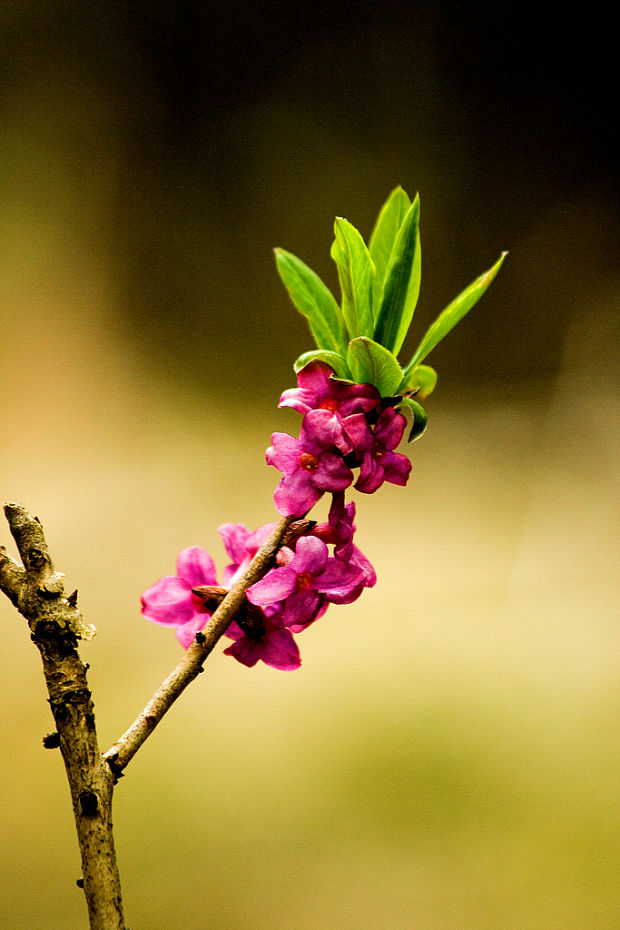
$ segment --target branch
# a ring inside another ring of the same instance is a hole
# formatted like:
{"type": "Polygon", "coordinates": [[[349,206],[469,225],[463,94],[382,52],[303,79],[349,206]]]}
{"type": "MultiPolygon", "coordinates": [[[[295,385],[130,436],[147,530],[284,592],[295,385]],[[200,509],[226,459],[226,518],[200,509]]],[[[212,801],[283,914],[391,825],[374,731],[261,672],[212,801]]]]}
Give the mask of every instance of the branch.
{"type": "Polygon", "coordinates": [[[111,818],[113,778],[99,751],[92,698],[87,682],[86,668],[76,649],[78,638],[86,639],[95,635],[94,627],[85,625],[76,606],[77,592],[67,597],[64,593],[63,574],[55,572],[40,522],[18,504],[6,504],[5,514],[24,566],[19,565],[0,546],[0,588],[28,621],[32,638],[41,655],[50,704],[58,732],[57,737],[49,738],[44,745],[60,747],[70,787],[83,870],[83,883],[89,914],[91,930],[124,930],[120,883],[116,861],[111,818]]]}
{"type": "Polygon", "coordinates": [[[103,756],[117,779],[141,746],[184,690],[203,670],[204,663],[220,638],[246,602],[245,594],[248,588],[263,577],[272,566],[276,555],[280,548],[301,532],[307,524],[292,517],[283,517],[254,558],[241,578],[227,593],[203,630],[196,638],[174,670],[157,690],[144,709],[129,728],[103,756]]]}

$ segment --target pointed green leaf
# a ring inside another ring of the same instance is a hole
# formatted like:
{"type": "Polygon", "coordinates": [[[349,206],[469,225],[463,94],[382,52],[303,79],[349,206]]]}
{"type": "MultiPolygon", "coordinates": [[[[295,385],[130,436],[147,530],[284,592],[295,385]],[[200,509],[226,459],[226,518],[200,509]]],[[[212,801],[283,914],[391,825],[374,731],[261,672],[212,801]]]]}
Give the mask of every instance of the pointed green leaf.
{"type": "Polygon", "coordinates": [[[345,219],[337,218],[335,222],[335,241],[332,247],[331,254],[337,266],[342,293],[342,314],[351,339],[361,336],[372,336],[374,328],[372,308],[372,292],[375,268],[365,243],[358,230],[345,219]]]}
{"type": "Polygon", "coordinates": [[[427,421],[427,414],[425,409],[416,401],[410,398],[404,398],[402,402],[399,406],[404,406],[409,410],[412,415],[412,423],[408,439],[408,442],[412,442],[420,437],[426,429],[427,421]]]}
{"type": "Polygon", "coordinates": [[[419,294],[421,271],[421,255],[419,229],[420,200],[417,195],[403,220],[397,235],[388,262],[382,291],[380,308],[376,317],[375,330],[375,340],[397,354],[400,349],[410,326],[419,294]]]}
{"type": "Polygon", "coordinates": [[[404,370],[405,381],[407,381],[412,371],[465,315],[477,302],[484,293],[495,277],[508,253],[504,252],[493,266],[486,272],[479,277],[444,309],[427,331],[411,360],[404,370]]]}
{"type": "Polygon", "coordinates": [[[369,243],[369,250],[376,269],[376,275],[373,298],[373,307],[376,314],[380,306],[381,294],[389,259],[400,227],[411,205],[410,199],[402,187],[399,186],[392,191],[379,212],[369,243]]]}
{"type": "Polygon", "coordinates": [[[408,392],[415,393],[417,400],[425,400],[433,391],[437,382],[437,373],[431,366],[420,364],[409,375],[404,383],[398,389],[404,393],[408,392]]]}
{"type": "Polygon", "coordinates": [[[275,249],[276,267],[296,309],[307,318],[312,335],[319,348],[338,352],[345,351],[347,340],[341,311],[334,297],[318,275],[293,254],[281,249],[275,249]]]}
{"type": "Polygon", "coordinates": [[[369,383],[375,385],[382,397],[392,396],[402,381],[403,374],[395,357],[385,347],[366,337],[359,337],[349,342],[347,357],[347,361],[355,383],[362,384],[369,383]]]}
{"type": "Polygon", "coordinates": [[[339,379],[352,380],[352,376],[346,361],[344,357],[340,354],[325,350],[314,350],[302,354],[294,363],[294,370],[296,374],[304,367],[313,361],[322,361],[333,368],[339,379]]]}

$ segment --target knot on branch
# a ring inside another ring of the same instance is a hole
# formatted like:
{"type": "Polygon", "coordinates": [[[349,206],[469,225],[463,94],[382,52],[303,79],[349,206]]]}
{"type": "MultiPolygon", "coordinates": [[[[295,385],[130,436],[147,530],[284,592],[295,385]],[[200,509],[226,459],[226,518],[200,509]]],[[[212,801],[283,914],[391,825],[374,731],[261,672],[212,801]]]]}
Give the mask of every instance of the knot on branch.
{"type": "Polygon", "coordinates": [[[64,640],[64,650],[75,648],[77,639],[90,639],[96,634],[95,627],[84,622],[76,606],[77,592],[64,597],[64,574],[55,571],[40,521],[29,514],[23,506],[15,503],[5,504],[5,514],[17,546],[23,567],[10,557],[4,548],[0,546],[0,588],[28,621],[35,642],[47,642],[64,640]]]}

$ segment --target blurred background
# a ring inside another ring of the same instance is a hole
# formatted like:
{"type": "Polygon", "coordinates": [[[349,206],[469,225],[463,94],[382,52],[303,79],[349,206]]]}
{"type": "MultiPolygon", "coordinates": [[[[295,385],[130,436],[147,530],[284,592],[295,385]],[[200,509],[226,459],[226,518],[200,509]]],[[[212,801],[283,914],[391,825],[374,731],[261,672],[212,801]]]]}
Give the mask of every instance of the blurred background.
{"type": "MultiPolygon", "coordinates": [[[[337,288],[329,253],[334,215],[345,215],[366,237],[388,192],[399,183],[422,201],[423,285],[405,360],[437,312],[507,248],[511,256],[479,306],[428,359],[440,370],[425,437],[409,449],[414,465],[409,485],[358,500],[358,543],[378,569],[379,584],[352,607],[336,608],[299,638],[304,666],[295,674],[241,667],[220,650],[132,763],[116,792],[115,820],[128,926],[139,930],[332,930],[615,930],[620,924],[620,688],[618,672],[618,332],[617,179],[609,41],[595,11],[441,2],[231,3],[6,1],[0,6],[0,486],[2,501],[18,500],[42,518],[55,561],[99,635],[85,647],[103,747],[119,737],[181,655],[172,633],[140,619],[139,593],[173,568],[180,548],[200,544],[225,566],[217,525],[230,520],[253,528],[272,519],[276,472],[263,463],[272,430],[297,431],[298,415],[276,408],[281,390],[293,385],[292,359],[312,345],[275,272],[271,248],[289,248],[337,288]]],[[[0,605],[2,652],[2,926],[16,930],[80,930],[87,922],[67,787],[59,756],[40,747],[52,725],[38,659],[22,620],[4,598],[0,605]]]]}

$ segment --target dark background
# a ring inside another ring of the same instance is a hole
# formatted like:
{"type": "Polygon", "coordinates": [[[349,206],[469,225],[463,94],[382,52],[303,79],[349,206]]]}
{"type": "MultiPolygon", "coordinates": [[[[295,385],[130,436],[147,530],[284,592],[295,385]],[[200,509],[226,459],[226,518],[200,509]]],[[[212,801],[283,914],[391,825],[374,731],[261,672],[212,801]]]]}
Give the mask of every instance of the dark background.
{"type": "MultiPolygon", "coordinates": [[[[594,8],[488,4],[420,3],[178,3],[5,3],[1,57],[3,101],[6,109],[40,107],[25,128],[45,135],[82,191],[85,226],[100,164],[108,175],[109,249],[114,258],[118,311],[126,316],[141,352],[150,353],[173,379],[242,381],[262,379],[267,366],[284,378],[290,356],[309,345],[302,319],[278,323],[287,301],[271,264],[270,248],[279,244],[296,252],[336,286],[329,256],[332,216],[343,214],[368,235],[380,203],[397,182],[422,197],[424,266],[420,327],[506,248],[512,255],[495,288],[495,309],[486,302],[463,330],[437,353],[451,379],[519,378],[556,371],[566,328],[583,294],[616,266],[617,151],[614,146],[611,44],[604,21],[594,8]]],[[[36,167],[45,197],[45,174],[55,169],[44,161],[36,167]]]]}

